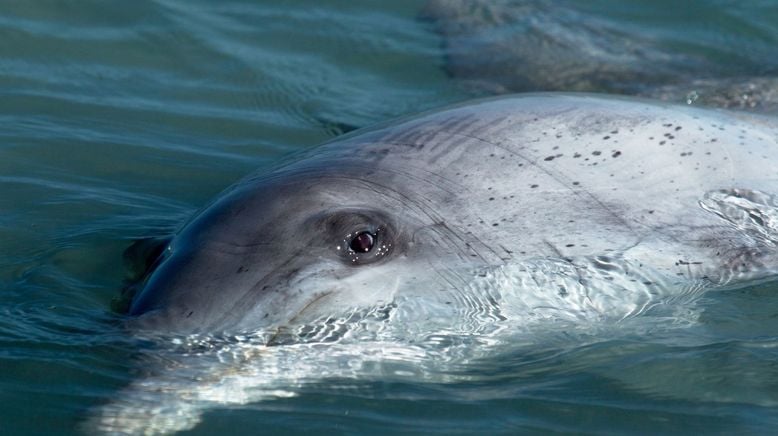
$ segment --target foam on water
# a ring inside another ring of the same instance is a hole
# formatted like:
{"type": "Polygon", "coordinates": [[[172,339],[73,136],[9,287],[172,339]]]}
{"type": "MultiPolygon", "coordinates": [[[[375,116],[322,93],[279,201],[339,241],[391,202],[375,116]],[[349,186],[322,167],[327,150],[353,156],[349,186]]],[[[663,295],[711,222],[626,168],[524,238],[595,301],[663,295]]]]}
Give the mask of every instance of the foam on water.
{"type": "Polygon", "coordinates": [[[677,283],[677,279],[663,276],[611,252],[608,256],[576,259],[536,259],[517,265],[503,265],[473,272],[466,289],[454,290],[446,298],[398,297],[393,303],[361,312],[356,310],[339,317],[331,317],[309,324],[238,337],[218,338],[198,336],[161,340],[139,359],[138,366],[150,369],[149,374],[134,381],[116,396],[117,400],[100,407],[85,425],[87,429],[110,433],[159,434],[193,428],[207,410],[295,396],[308,386],[324,383],[342,384],[411,379],[414,383],[445,384],[479,379],[472,372],[481,363],[536,348],[540,343],[577,344],[622,338],[646,332],[688,327],[696,322],[700,311],[693,305],[707,285],[702,282],[677,283]]]}

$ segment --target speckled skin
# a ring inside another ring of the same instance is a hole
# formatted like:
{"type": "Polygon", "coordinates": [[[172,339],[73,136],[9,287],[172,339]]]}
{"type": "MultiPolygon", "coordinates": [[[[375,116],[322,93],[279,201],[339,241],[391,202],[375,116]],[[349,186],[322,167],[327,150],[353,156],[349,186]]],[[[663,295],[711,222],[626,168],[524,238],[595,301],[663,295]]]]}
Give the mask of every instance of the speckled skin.
{"type": "Polygon", "coordinates": [[[468,271],[498,265],[519,265],[537,259],[552,259],[578,266],[596,258],[596,268],[607,270],[608,257],[627,259],[634,268],[646,268],[646,275],[676,277],[715,286],[771,276],[776,270],[778,226],[771,218],[777,205],[772,195],[778,192],[778,129],[772,120],[751,115],[662,104],[649,101],[591,95],[535,94],[480,101],[426,114],[329,142],[267,173],[248,178],[223,195],[186,226],[174,239],[169,257],[156,270],[130,309],[139,328],[179,332],[249,330],[305,321],[350,308],[390,303],[409,293],[425,292],[448,304],[467,291],[468,271]],[[344,250],[351,234],[366,229],[377,234],[383,248],[358,258],[344,250]]]}

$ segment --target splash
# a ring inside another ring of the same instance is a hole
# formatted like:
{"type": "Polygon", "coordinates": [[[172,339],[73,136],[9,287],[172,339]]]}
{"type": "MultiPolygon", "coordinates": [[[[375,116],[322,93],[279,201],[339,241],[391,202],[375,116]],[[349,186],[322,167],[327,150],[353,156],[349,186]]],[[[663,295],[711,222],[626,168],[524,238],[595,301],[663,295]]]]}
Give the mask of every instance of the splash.
{"type": "Polygon", "coordinates": [[[775,196],[757,190],[739,189],[724,189],[707,192],[699,203],[703,209],[720,217],[754,241],[774,248],[778,243],[778,201],[775,196]]]}
{"type": "Polygon", "coordinates": [[[666,277],[613,252],[607,256],[572,259],[537,258],[517,265],[502,265],[471,272],[467,287],[436,298],[399,296],[392,304],[319,320],[309,324],[227,338],[195,336],[163,340],[139,359],[138,366],[152,369],[149,374],[127,385],[111,403],[101,406],[85,425],[88,431],[109,434],[165,434],[195,428],[206,411],[226,407],[235,407],[293,397],[323,383],[345,389],[356,384],[374,381],[408,381],[417,384],[445,384],[478,379],[472,370],[483,362],[537,348],[538,344],[580,344],[655,329],[679,328],[694,324],[699,314],[693,303],[706,287],[704,282],[677,283],[677,278],[666,277]]]}

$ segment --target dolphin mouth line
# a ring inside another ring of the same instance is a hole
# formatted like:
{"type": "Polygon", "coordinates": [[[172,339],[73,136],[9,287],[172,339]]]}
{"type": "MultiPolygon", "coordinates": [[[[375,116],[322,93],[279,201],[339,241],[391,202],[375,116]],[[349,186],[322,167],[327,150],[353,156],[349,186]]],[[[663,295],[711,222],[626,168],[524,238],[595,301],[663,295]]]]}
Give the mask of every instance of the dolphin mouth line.
{"type": "Polygon", "coordinates": [[[275,328],[273,333],[267,341],[267,344],[272,344],[278,340],[283,331],[293,324],[301,317],[303,313],[318,302],[334,293],[334,290],[329,290],[320,294],[316,296],[308,302],[286,323],[275,328]]]}
{"type": "Polygon", "coordinates": [[[319,295],[316,296],[310,301],[302,308],[298,312],[295,316],[290,319],[289,324],[294,323],[305,311],[318,302],[323,299],[327,297],[335,292],[334,290],[328,290],[330,291],[323,292],[319,295]]]}

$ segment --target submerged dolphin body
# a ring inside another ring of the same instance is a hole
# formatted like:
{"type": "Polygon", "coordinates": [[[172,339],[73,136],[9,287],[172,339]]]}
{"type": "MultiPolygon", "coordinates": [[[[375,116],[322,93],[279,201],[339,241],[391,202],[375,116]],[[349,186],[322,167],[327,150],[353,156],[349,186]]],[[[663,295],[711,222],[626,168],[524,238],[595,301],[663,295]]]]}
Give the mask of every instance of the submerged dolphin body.
{"type": "Polygon", "coordinates": [[[376,308],[387,308],[410,329],[421,329],[421,322],[463,326],[540,319],[623,318],[643,313],[664,299],[696,289],[728,286],[772,277],[778,268],[778,128],[772,120],[751,115],[663,104],[642,100],[586,95],[536,94],[479,101],[417,116],[329,142],[271,171],[245,179],[223,194],[192,220],[175,237],[130,306],[131,323],[137,330],[167,333],[242,333],[310,324],[323,319],[375,312],[376,308]]]}
{"type": "MultiPolygon", "coordinates": [[[[778,59],[774,45],[762,47],[739,28],[718,28],[718,37],[686,39],[697,31],[705,32],[705,20],[694,20],[679,33],[676,24],[653,1],[631,6],[628,15],[641,18],[640,26],[623,14],[625,10],[598,7],[589,2],[534,0],[491,1],[487,0],[428,0],[421,14],[440,35],[445,56],[445,69],[460,86],[478,94],[504,94],[514,92],[569,91],[626,94],[705,106],[735,108],[774,113],[778,112],[778,81],[775,62],[765,60],[778,59]]],[[[706,4],[707,18],[732,16],[733,4],[706,4]]],[[[751,25],[758,25],[760,13],[753,13],[751,25]]],[[[765,4],[765,14],[775,6],[765,4]]]]}

